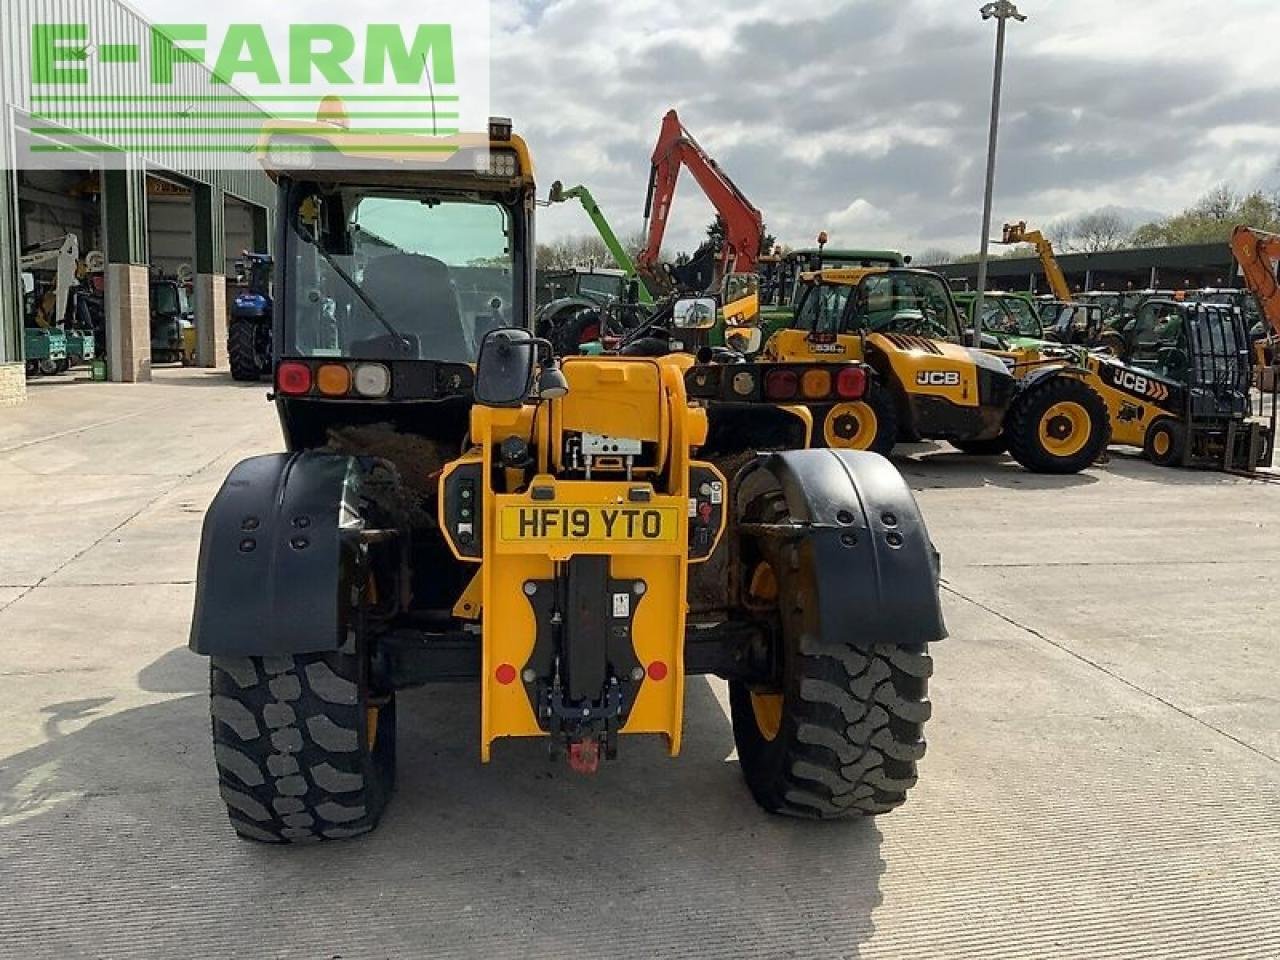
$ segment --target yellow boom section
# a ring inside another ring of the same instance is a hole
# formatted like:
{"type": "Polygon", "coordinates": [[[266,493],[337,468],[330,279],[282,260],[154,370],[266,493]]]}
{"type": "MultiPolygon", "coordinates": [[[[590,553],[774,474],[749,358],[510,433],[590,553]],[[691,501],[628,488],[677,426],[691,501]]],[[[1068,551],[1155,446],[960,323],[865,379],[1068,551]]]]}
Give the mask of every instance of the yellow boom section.
{"type": "Polygon", "coordinates": [[[1001,243],[1010,245],[1019,244],[1032,244],[1036,249],[1054,297],[1059,300],[1068,301],[1072,300],[1072,294],[1066,278],[1057,261],[1051,242],[1039,231],[1027,231],[1025,220],[1014,224],[1004,224],[1001,243]]]}

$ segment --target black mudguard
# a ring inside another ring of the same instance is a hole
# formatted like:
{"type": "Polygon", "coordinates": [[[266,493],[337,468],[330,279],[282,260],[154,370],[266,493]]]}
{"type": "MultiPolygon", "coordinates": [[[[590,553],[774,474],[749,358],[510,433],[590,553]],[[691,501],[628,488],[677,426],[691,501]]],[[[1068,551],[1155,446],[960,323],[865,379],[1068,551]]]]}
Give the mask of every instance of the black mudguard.
{"type": "MultiPolygon", "coordinates": [[[[587,298],[578,296],[572,296],[551,301],[538,310],[535,319],[535,329],[539,331],[550,329],[560,322],[567,316],[583,310],[588,310],[597,312],[601,311],[601,304],[587,298]]],[[[545,335],[541,331],[538,335],[545,335]]]]}
{"type": "Polygon", "coordinates": [[[359,472],[355,458],[316,453],[262,455],[239,463],[232,471],[206,513],[199,555],[190,648],[200,655],[263,656],[336,650],[345,639],[344,611],[350,608],[350,598],[340,596],[355,525],[359,524],[359,472]]]}
{"type": "Polygon", "coordinates": [[[911,490],[895,467],[881,455],[860,451],[823,449],[786,451],[763,456],[747,465],[739,476],[735,497],[740,510],[758,495],[774,488],[781,489],[789,508],[792,527],[785,535],[800,541],[800,561],[815,585],[823,632],[828,636],[866,644],[916,645],[941,640],[946,636],[939,595],[939,559],[911,490]]]}
{"type": "Polygon", "coordinates": [[[1089,369],[1073,364],[1071,365],[1041,367],[1028,373],[1021,382],[1021,391],[1024,392],[1034,386],[1062,376],[1070,376],[1076,379],[1086,379],[1089,375],[1089,369]]]}

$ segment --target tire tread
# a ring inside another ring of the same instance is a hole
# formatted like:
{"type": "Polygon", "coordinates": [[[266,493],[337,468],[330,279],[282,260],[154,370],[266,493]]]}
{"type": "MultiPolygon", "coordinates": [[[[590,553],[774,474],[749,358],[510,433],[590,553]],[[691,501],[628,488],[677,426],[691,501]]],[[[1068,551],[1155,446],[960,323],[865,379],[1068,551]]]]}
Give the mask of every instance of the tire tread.
{"type": "MultiPolygon", "coordinates": [[[[373,762],[377,753],[363,748],[367,721],[359,696],[346,703],[334,702],[345,684],[356,685],[344,675],[353,669],[354,658],[340,653],[324,653],[285,658],[213,658],[211,665],[211,709],[214,752],[221,794],[237,835],[260,842],[298,843],[363,834],[377,825],[394,772],[373,762]]],[[[394,724],[394,714],[384,719],[394,724]]]]}

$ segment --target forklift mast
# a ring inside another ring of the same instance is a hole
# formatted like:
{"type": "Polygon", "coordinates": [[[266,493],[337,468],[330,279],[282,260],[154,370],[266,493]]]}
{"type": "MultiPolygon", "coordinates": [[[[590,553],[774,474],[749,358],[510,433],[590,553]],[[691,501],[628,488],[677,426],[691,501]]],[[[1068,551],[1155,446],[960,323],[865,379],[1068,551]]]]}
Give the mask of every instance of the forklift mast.
{"type": "Polygon", "coordinates": [[[21,256],[20,261],[20,271],[28,272],[54,265],[56,270],[55,307],[51,323],[43,314],[37,313],[37,323],[42,327],[56,326],[65,320],[70,293],[77,282],[77,272],[80,260],[79,238],[70,233],[61,238],[41,244],[21,256]]]}

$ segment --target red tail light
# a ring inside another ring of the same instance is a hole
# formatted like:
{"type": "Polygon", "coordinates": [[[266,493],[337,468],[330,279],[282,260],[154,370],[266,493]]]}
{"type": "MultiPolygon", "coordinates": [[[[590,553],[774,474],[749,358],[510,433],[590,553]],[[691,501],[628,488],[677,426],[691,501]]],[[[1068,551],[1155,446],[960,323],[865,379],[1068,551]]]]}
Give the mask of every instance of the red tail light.
{"type": "Polygon", "coordinates": [[[799,390],[799,375],[793,370],[787,369],[771,370],[766,374],[764,384],[766,397],[771,400],[789,400],[795,398],[799,390]]]}
{"type": "Polygon", "coordinates": [[[856,400],[861,398],[866,394],[867,382],[866,372],[864,368],[856,366],[843,368],[836,376],[836,395],[845,400],[856,400]]]}
{"type": "Polygon", "coordinates": [[[312,385],[312,376],[310,368],[306,364],[295,362],[286,362],[279,365],[276,376],[277,386],[281,393],[289,395],[301,395],[309,392],[312,385]]]}

